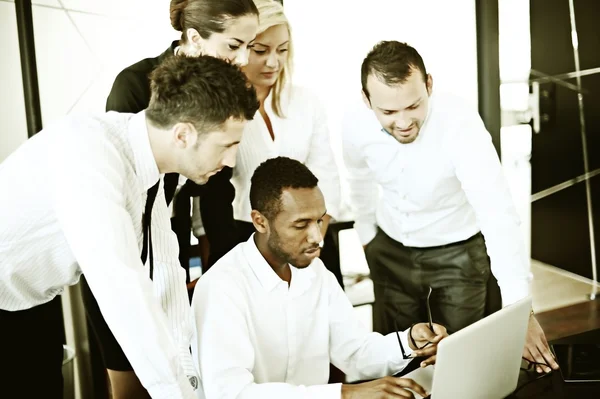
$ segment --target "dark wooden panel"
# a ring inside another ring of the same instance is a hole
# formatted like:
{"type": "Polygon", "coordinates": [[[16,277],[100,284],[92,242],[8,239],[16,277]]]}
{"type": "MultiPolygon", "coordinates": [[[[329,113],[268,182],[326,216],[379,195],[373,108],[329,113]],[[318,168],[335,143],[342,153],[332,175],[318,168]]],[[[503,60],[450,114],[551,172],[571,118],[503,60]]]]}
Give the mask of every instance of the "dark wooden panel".
{"type": "MultiPolygon", "coordinates": [[[[549,196],[532,204],[532,257],[591,279],[592,271],[585,183],[579,184],[549,196]]],[[[551,95],[542,99],[548,119],[542,126],[541,132],[532,138],[532,193],[538,192],[584,174],[583,149],[577,92],[555,83],[543,83],[540,88],[551,95]]],[[[569,0],[530,0],[531,53],[532,69],[551,75],[575,72],[575,66],[571,35],[569,0]]],[[[578,33],[579,53],[582,69],[600,67],[600,30],[597,25],[600,14],[600,2],[593,0],[574,1],[578,33]]],[[[588,92],[584,94],[584,108],[590,171],[600,168],[600,78],[600,74],[582,77],[582,87],[588,92]]],[[[596,237],[600,232],[600,190],[598,186],[600,178],[592,180],[596,237]]],[[[576,84],[576,79],[568,79],[569,83],[576,84]]]]}
{"type": "Polygon", "coordinates": [[[600,176],[596,176],[590,180],[591,186],[592,201],[593,207],[592,205],[593,212],[592,212],[594,224],[595,246],[596,255],[597,261],[596,270],[597,268],[597,274],[600,275],[600,265],[598,264],[600,261],[600,176]]]}
{"type": "Polygon", "coordinates": [[[593,68],[600,67],[600,30],[598,25],[598,21],[600,17],[600,2],[597,0],[575,0],[574,5],[579,46],[580,68],[583,70],[593,68]]]}
{"type": "Polygon", "coordinates": [[[551,98],[547,103],[553,103],[546,111],[551,121],[543,124],[539,134],[534,134],[532,138],[532,155],[531,159],[532,171],[532,193],[538,192],[583,174],[584,169],[583,162],[583,149],[581,139],[577,93],[564,87],[548,83],[540,85],[541,91],[546,91],[551,98]]]}
{"type": "Polygon", "coordinates": [[[575,71],[571,39],[568,0],[530,0],[530,6],[531,56],[532,68],[547,74],[553,75],[575,71]]]}
{"type": "MultiPolygon", "coordinates": [[[[600,74],[596,74],[582,77],[582,87],[588,91],[584,96],[584,110],[589,162],[589,167],[591,171],[600,168],[600,80],[600,74]]],[[[594,55],[598,58],[596,66],[600,68],[600,46],[594,55]]]]}
{"type": "Polygon", "coordinates": [[[536,259],[588,278],[592,278],[590,247],[585,187],[585,183],[580,183],[532,203],[532,258],[536,259]]]}

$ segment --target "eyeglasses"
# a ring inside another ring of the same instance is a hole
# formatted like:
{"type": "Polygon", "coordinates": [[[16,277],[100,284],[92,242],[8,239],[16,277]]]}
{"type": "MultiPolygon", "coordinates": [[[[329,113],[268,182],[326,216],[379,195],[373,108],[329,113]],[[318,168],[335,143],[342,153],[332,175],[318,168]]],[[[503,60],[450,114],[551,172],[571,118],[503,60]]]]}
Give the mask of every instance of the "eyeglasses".
{"type": "MultiPolygon", "coordinates": [[[[428,317],[428,326],[431,331],[435,334],[433,327],[430,303],[430,297],[432,293],[432,289],[433,288],[429,287],[429,291],[426,298],[426,306],[428,317]]],[[[399,333],[399,329],[397,325],[397,321],[398,320],[394,319],[394,326],[396,334],[402,354],[404,360],[408,360],[406,359],[411,359],[411,356],[407,354],[401,340],[399,333]]],[[[410,327],[408,335],[411,340],[414,347],[418,349],[422,349],[426,347],[432,343],[428,342],[421,347],[418,346],[412,336],[412,328],[414,325],[410,327]]]]}
{"type": "Polygon", "coordinates": [[[525,361],[526,365],[525,367],[520,367],[520,370],[529,372],[531,371],[535,371],[536,367],[539,366],[545,366],[549,368],[552,368],[545,362],[538,362],[532,361],[523,357],[522,360],[525,361]]]}

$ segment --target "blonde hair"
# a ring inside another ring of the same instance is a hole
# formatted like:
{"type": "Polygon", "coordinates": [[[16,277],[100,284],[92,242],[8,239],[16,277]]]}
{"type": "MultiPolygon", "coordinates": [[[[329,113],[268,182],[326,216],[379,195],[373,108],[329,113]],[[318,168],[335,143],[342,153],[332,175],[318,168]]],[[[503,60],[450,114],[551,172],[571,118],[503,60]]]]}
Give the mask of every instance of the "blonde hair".
{"type": "Polygon", "coordinates": [[[273,86],[271,90],[273,112],[279,117],[284,117],[281,105],[281,100],[282,94],[286,86],[291,82],[293,50],[290,25],[284,13],[283,7],[278,1],[272,0],[253,0],[259,12],[259,26],[257,36],[274,26],[283,25],[287,26],[290,39],[288,45],[288,50],[287,57],[278,78],[273,86]]]}

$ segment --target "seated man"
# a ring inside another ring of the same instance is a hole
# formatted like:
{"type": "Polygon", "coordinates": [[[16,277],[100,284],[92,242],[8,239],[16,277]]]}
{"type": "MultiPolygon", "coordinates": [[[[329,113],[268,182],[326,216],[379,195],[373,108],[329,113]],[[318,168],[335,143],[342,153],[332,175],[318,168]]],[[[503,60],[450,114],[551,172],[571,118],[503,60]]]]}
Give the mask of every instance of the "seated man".
{"type": "Polygon", "coordinates": [[[250,198],[252,209],[252,220],[257,232],[246,242],[239,244],[212,267],[198,282],[192,301],[196,330],[192,352],[201,377],[206,399],[242,398],[359,398],[366,397],[389,398],[413,397],[406,387],[425,396],[424,389],[410,379],[388,377],[357,385],[327,384],[330,362],[344,372],[358,374],[361,379],[372,379],[394,375],[403,369],[413,357],[427,356],[420,366],[434,364],[438,341],[447,335],[445,327],[433,324],[433,331],[424,323],[417,324],[407,331],[383,336],[378,333],[371,333],[355,318],[352,306],[333,274],[326,269],[319,257],[322,219],[327,213],[323,196],[317,185],[318,180],[301,162],[284,157],[264,161],[256,170],[251,180],[250,198]]]}

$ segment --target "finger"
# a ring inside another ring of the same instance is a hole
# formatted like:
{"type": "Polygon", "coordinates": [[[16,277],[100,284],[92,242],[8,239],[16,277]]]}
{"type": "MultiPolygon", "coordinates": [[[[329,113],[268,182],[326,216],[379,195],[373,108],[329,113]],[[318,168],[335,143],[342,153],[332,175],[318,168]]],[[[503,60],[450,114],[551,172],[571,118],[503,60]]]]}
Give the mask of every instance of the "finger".
{"type": "Polygon", "coordinates": [[[415,398],[413,393],[403,388],[397,386],[393,384],[391,384],[386,387],[384,391],[386,394],[385,398],[408,398],[413,399],[415,398]]]}
{"type": "Polygon", "coordinates": [[[442,339],[446,338],[446,336],[438,335],[431,340],[430,339],[430,343],[435,344],[439,343],[442,339]]]}
{"type": "Polygon", "coordinates": [[[545,334],[541,334],[539,341],[540,341],[537,346],[540,351],[545,359],[547,364],[549,364],[554,370],[558,370],[559,366],[557,363],[554,355],[550,349],[550,346],[546,338],[545,334]]]}
{"type": "Polygon", "coordinates": [[[523,351],[522,357],[531,362],[533,362],[535,361],[527,344],[526,344],[523,351]]]}
{"type": "Polygon", "coordinates": [[[427,393],[424,388],[413,380],[408,378],[394,378],[396,385],[403,388],[408,388],[422,396],[427,396],[427,393]]]}
{"type": "Polygon", "coordinates": [[[437,355],[433,355],[421,362],[420,365],[421,368],[424,368],[430,365],[434,365],[436,361],[437,355]]]}
{"type": "MultiPolygon", "coordinates": [[[[536,363],[545,363],[545,359],[537,348],[538,347],[533,347],[535,348],[530,349],[532,355],[536,363]]],[[[538,373],[547,372],[544,370],[548,369],[549,372],[549,370],[546,366],[538,365],[536,365],[536,370],[538,373]]]]}
{"type": "Polygon", "coordinates": [[[424,349],[423,349],[413,352],[413,356],[411,357],[417,358],[428,357],[433,355],[437,353],[437,350],[430,349],[433,347],[428,347],[424,349]]]}
{"type": "Polygon", "coordinates": [[[411,331],[413,339],[417,341],[429,341],[433,340],[436,336],[436,334],[430,330],[428,326],[427,325],[423,323],[416,324],[418,325],[413,326],[412,331],[411,331]]]}
{"type": "Polygon", "coordinates": [[[414,357],[429,357],[435,355],[437,352],[437,346],[431,345],[427,347],[413,352],[414,357]]]}
{"type": "Polygon", "coordinates": [[[555,363],[543,335],[533,336],[532,342],[530,346],[530,351],[533,357],[537,363],[543,363],[535,366],[538,373],[548,373],[552,371],[550,367],[551,367],[552,367],[551,363],[555,363]],[[551,365],[549,367],[546,365],[551,365]]]}
{"type": "MultiPolygon", "coordinates": [[[[556,370],[560,369],[547,343],[546,344],[540,347],[538,345],[538,349],[545,360],[545,363],[549,365],[552,369],[556,370]]],[[[550,368],[546,367],[545,370],[547,373],[551,371],[550,368]]]]}
{"type": "Polygon", "coordinates": [[[441,336],[444,337],[448,336],[447,330],[444,326],[437,324],[433,323],[432,325],[434,330],[434,332],[437,336],[441,336]]]}

